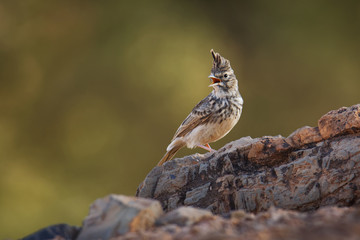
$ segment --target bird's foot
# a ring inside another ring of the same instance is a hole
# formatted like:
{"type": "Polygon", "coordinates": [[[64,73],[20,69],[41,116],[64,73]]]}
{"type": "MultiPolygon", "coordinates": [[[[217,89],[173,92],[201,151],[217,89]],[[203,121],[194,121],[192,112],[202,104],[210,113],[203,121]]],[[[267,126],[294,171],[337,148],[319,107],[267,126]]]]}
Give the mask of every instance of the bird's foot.
{"type": "Polygon", "coordinates": [[[198,144],[200,145],[197,145],[197,146],[206,150],[210,152],[216,151],[215,150],[211,148],[209,144],[204,145],[206,146],[202,145],[198,144]]]}

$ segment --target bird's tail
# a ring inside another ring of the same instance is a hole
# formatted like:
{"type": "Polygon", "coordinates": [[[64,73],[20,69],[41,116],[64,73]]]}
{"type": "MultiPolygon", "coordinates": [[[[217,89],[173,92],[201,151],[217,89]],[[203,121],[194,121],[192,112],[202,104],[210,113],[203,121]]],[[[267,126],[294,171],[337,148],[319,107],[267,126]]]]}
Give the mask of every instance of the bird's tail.
{"type": "Polygon", "coordinates": [[[184,146],[186,144],[181,142],[181,143],[175,145],[169,150],[168,150],[161,160],[158,162],[157,166],[161,166],[162,165],[167,161],[171,160],[178,150],[184,146]]]}

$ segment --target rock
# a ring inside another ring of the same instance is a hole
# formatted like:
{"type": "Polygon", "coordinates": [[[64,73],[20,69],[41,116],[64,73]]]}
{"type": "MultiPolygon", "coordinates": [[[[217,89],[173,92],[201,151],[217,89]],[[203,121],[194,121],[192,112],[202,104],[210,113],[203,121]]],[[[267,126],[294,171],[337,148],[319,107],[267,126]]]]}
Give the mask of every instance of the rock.
{"type": "Polygon", "coordinates": [[[329,205],[348,206],[360,204],[360,104],[351,107],[329,112],[320,119],[318,127],[304,127],[297,130],[285,139],[283,136],[255,138],[246,137],[228,144],[216,152],[203,155],[198,154],[180,159],[175,159],[153,170],[138,189],[137,195],[141,197],[159,199],[165,211],[170,211],[184,205],[209,209],[215,214],[224,214],[234,210],[243,209],[249,212],[258,212],[268,210],[272,205],[281,208],[305,211],[314,210],[320,207],[329,205]],[[151,189],[147,186],[147,182],[151,182],[151,189]]]}
{"type": "Polygon", "coordinates": [[[177,209],[172,211],[161,217],[157,220],[157,225],[162,226],[160,225],[175,224],[181,226],[191,225],[202,220],[206,218],[209,219],[214,215],[209,211],[190,207],[181,207],[177,209]]]}
{"type": "Polygon", "coordinates": [[[312,127],[306,126],[299,129],[294,132],[288,137],[287,136],[286,142],[290,144],[291,147],[295,148],[299,148],[306,144],[315,143],[320,141],[323,140],[322,136],[320,135],[319,128],[317,127],[312,127]]]}
{"type": "Polygon", "coordinates": [[[199,187],[194,189],[187,192],[186,193],[186,197],[184,203],[186,205],[191,205],[197,202],[206,196],[207,193],[209,189],[210,186],[210,182],[199,187]]]}
{"type": "Polygon", "coordinates": [[[286,139],[279,135],[280,136],[273,137],[269,136],[260,138],[252,144],[250,150],[247,154],[248,159],[252,162],[259,165],[269,165],[269,164],[273,165],[277,163],[277,162],[281,162],[291,149],[291,147],[286,141],[286,139]]]}
{"type": "Polygon", "coordinates": [[[56,224],[58,225],[53,225],[40,230],[30,235],[23,238],[21,239],[24,240],[42,240],[46,239],[50,240],[54,239],[55,240],[60,240],[64,239],[69,240],[75,240],[80,230],[80,228],[75,226],[71,226],[66,224],[56,224]]]}
{"type": "Polygon", "coordinates": [[[344,107],[340,108],[341,109],[331,111],[326,114],[319,119],[318,123],[321,136],[325,139],[344,134],[352,133],[356,133],[360,131],[360,104],[348,108],[344,107]]]}
{"type": "Polygon", "coordinates": [[[232,218],[226,218],[218,216],[214,216],[210,218],[204,218],[192,224],[183,226],[175,225],[170,223],[152,228],[145,231],[129,233],[112,239],[114,240],[145,239],[166,239],[170,240],[175,239],[210,239],[214,240],[231,239],[237,240],[262,239],[274,240],[283,239],[303,240],[301,239],[316,240],[326,238],[327,240],[348,239],[359,239],[360,230],[359,226],[360,222],[360,208],[353,208],[326,207],[312,213],[304,213],[296,211],[279,209],[273,207],[268,210],[255,215],[243,212],[239,218],[238,214],[231,214],[232,218]]]}
{"type": "Polygon", "coordinates": [[[130,197],[119,195],[111,195],[95,201],[90,208],[90,212],[87,218],[84,220],[82,229],[77,240],[108,239],[130,232],[145,230],[153,226],[156,220],[163,212],[160,203],[155,200],[130,197]]]}
{"type": "MultiPolygon", "coordinates": [[[[301,212],[297,211],[280,209],[272,207],[266,211],[256,214],[248,213],[242,210],[232,211],[226,216],[216,216],[207,211],[188,207],[182,207],[157,218],[157,224],[149,228],[141,228],[134,231],[129,231],[119,235],[113,232],[112,236],[104,235],[100,236],[98,232],[93,232],[93,235],[88,235],[88,239],[117,240],[134,240],[141,239],[156,240],[161,239],[168,240],[183,239],[187,240],[194,239],[210,239],[214,240],[231,239],[237,240],[262,239],[272,240],[285,239],[300,240],[305,239],[310,240],[325,239],[329,240],[346,239],[359,239],[360,233],[360,208],[352,207],[324,207],[312,212],[301,212]]],[[[37,240],[50,239],[58,240],[67,239],[76,239],[76,228],[67,226],[57,225],[40,231],[33,235],[24,239],[26,240],[39,239],[37,240]]],[[[108,215],[116,212],[124,207],[120,204],[104,210],[104,214],[108,215]]],[[[102,221],[104,228],[109,227],[109,232],[115,229],[108,225],[106,215],[104,220],[99,222],[99,227],[102,221]]]]}

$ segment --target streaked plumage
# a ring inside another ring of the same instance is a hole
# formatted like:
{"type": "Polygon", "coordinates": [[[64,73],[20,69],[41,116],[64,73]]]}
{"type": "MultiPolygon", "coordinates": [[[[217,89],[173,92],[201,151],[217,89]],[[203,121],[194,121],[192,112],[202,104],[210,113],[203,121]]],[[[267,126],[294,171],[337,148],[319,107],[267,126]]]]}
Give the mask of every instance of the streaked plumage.
{"type": "Polygon", "coordinates": [[[171,159],[179,149],[185,146],[189,148],[200,147],[210,151],[212,150],[208,144],[216,141],[223,137],[233,128],[240,118],[242,110],[243,100],[238,90],[238,82],[229,61],[213,51],[212,49],[211,52],[214,59],[210,77],[213,83],[209,86],[214,88],[212,92],[195,106],[192,111],[179,127],[174,136],[171,142],[167,148],[167,152],[157,165],[159,166],[171,159]]]}

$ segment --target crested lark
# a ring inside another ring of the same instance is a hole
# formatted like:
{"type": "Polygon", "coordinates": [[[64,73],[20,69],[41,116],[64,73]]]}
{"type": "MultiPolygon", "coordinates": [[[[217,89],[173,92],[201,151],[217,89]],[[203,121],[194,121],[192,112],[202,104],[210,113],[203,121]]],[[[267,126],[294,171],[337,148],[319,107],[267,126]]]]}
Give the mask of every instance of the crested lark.
{"type": "Polygon", "coordinates": [[[213,91],[196,105],[186,119],[185,119],[176,132],[171,142],[167,148],[167,152],[157,165],[159,166],[171,159],[179,149],[185,146],[189,148],[200,147],[209,151],[213,150],[209,147],[209,143],[217,141],[226,135],[235,125],[241,116],[243,101],[238,89],[238,82],[229,61],[212,50],[211,51],[214,60],[209,78],[212,80],[212,84],[208,87],[213,87],[213,91]]]}

